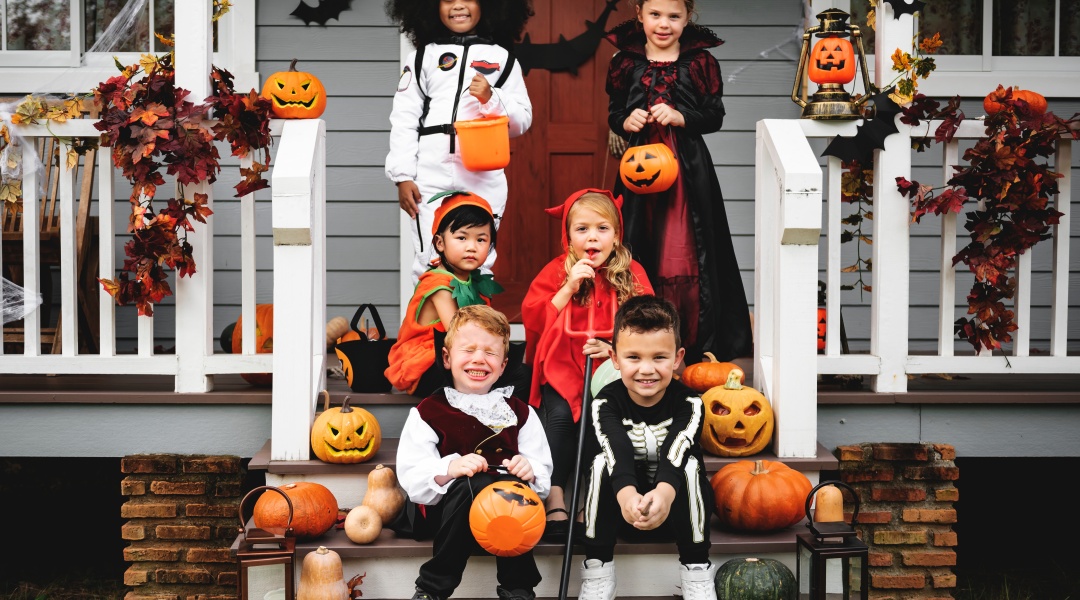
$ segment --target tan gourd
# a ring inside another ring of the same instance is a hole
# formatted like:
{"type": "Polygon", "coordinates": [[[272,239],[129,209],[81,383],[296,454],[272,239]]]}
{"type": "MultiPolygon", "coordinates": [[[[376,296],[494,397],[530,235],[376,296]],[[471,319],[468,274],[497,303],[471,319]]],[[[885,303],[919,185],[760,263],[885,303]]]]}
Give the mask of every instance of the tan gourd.
{"type": "Polygon", "coordinates": [[[327,323],[326,329],[327,347],[331,347],[336,343],[337,339],[341,337],[350,330],[350,324],[346,318],[340,316],[336,316],[327,323]]]}
{"type": "Polygon", "coordinates": [[[319,546],[316,551],[308,553],[304,558],[302,565],[301,579],[297,592],[296,600],[349,600],[349,591],[343,578],[343,571],[341,559],[338,553],[323,546],[319,546]]]}
{"type": "Polygon", "coordinates": [[[827,522],[839,522],[844,521],[843,506],[843,496],[842,491],[837,487],[832,485],[823,487],[816,492],[815,499],[816,506],[813,519],[816,522],[822,523],[827,522]]]}
{"type": "Polygon", "coordinates": [[[344,522],[344,530],[348,538],[356,544],[368,544],[376,540],[380,535],[383,523],[381,518],[373,507],[361,505],[349,511],[344,522]]]}
{"type": "Polygon", "coordinates": [[[383,524],[391,523],[399,515],[405,504],[406,495],[399,485],[396,475],[391,468],[379,464],[367,475],[367,489],[361,503],[364,506],[372,507],[379,514],[383,524]]]}

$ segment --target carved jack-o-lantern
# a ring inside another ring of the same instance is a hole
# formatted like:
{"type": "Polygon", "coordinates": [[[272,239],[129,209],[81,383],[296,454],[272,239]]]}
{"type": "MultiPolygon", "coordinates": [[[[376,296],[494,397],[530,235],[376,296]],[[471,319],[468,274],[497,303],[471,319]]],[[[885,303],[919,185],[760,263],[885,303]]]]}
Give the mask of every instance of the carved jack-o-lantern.
{"type": "Polygon", "coordinates": [[[315,456],[324,462],[342,464],[362,463],[374,457],[381,444],[381,431],[379,423],[372,413],[364,409],[349,406],[350,397],[346,396],[341,407],[327,408],[315,419],[311,432],[311,445],[315,456]]]}
{"type": "Polygon", "coordinates": [[[817,310],[817,350],[820,351],[824,350],[826,345],[827,319],[827,309],[819,307],[817,310]]]}
{"type": "Polygon", "coordinates": [[[621,159],[620,168],[620,175],[623,182],[629,189],[639,194],[645,194],[663,192],[670,188],[678,176],[678,164],[672,152],[665,144],[658,143],[629,147],[621,159]]]}
{"type": "Polygon", "coordinates": [[[297,59],[293,59],[288,71],[272,73],[267,79],[262,89],[261,96],[272,101],[272,112],[276,117],[286,119],[302,119],[317,118],[323,114],[327,105],[326,91],[321,81],[312,74],[296,70],[297,59]]]}
{"type": "Polygon", "coordinates": [[[818,41],[812,49],[807,70],[809,79],[819,84],[833,83],[838,84],[845,84],[854,80],[856,75],[856,59],[852,45],[847,39],[836,37],[826,37],[818,41]]]}
{"type": "Polygon", "coordinates": [[[738,457],[751,455],[761,451],[771,442],[774,425],[774,414],[770,403],[762,394],[753,388],[740,385],[743,372],[737,368],[730,371],[726,385],[712,388],[702,396],[705,412],[701,443],[704,450],[714,455],[728,457],[738,457]]]}

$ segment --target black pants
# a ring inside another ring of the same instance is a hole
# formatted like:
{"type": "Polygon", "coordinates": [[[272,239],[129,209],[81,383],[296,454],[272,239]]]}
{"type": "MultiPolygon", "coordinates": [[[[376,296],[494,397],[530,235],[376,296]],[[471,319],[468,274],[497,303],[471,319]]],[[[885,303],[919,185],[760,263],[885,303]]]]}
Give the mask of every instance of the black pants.
{"type": "MultiPolygon", "coordinates": [[[[676,495],[667,518],[657,529],[646,531],[638,530],[624,520],[602,453],[591,459],[587,473],[589,477],[585,505],[585,536],[583,541],[587,559],[598,559],[604,562],[612,561],[616,540],[620,537],[628,541],[675,541],[682,565],[709,563],[711,519],[713,503],[713,493],[702,467],[693,456],[689,459],[685,470],[686,482],[676,495]]],[[[655,486],[642,474],[638,478],[637,490],[644,494],[655,486]]]]}
{"type": "MultiPolygon", "coordinates": [[[[440,598],[449,598],[460,583],[469,557],[480,548],[473,535],[469,525],[469,513],[474,496],[488,485],[499,480],[522,481],[514,476],[484,472],[470,478],[462,477],[453,482],[438,504],[424,507],[424,514],[419,514],[417,505],[407,502],[407,510],[403,512],[416,523],[395,523],[394,530],[403,533],[407,526],[418,540],[433,534],[433,557],[421,566],[419,575],[415,582],[416,586],[440,598]]],[[[542,580],[531,551],[515,557],[496,557],[498,584],[507,589],[532,589],[542,580]]]]}
{"type": "Polygon", "coordinates": [[[565,490],[573,472],[578,440],[578,424],[574,422],[569,402],[549,385],[545,384],[541,388],[541,401],[538,415],[544,427],[553,459],[553,470],[550,485],[560,487],[565,490]]]}

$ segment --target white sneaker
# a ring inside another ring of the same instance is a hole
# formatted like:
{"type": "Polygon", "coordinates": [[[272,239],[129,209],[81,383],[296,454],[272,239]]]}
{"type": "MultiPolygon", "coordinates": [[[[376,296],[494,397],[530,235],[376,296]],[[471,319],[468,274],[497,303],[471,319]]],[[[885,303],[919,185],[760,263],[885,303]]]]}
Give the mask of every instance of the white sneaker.
{"type": "Polygon", "coordinates": [[[714,564],[706,563],[703,564],[680,565],[680,572],[682,587],[682,595],[684,600],[717,600],[714,578],[718,567],[714,564]]]}
{"type": "Polygon", "coordinates": [[[605,563],[597,559],[589,559],[584,561],[580,570],[581,576],[581,589],[578,600],[614,600],[616,593],[616,581],[614,565],[613,561],[605,563]]]}

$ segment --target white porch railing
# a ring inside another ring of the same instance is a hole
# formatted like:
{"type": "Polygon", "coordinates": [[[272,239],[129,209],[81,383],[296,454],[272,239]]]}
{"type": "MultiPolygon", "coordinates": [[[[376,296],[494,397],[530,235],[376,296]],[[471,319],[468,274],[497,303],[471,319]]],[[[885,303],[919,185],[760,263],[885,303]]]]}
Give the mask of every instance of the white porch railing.
{"type": "MultiPolygon", "coordinates": [[[[907,126],[886,140],[886,149],[876,156],[873,232],[873,284],[869,352],[857,354],[840,353],[840,319],[828,318],[825,353],[816,354],[816,308],[822,190],[826,190],[824,242],[827,290],[841,289],[841,167],[839,159],[828,157],[824,173],[807,140],[854,134],[855,123],[802,120],[765,120],[758,122],[756,192],[755,383],[775,406],[777,417],[776,454],[781,457],[813,456],[816,449],[816,377],[822,373],[870,376],[874,392],[907,392],[907,376],[931,373],[972,374],[998,373],[1041,374],[1080,372],[1080,356],[1068,356],[1069,263],[1072,139],[1062,137],[1053,163],[1064,176],[1052,206],[1064,214],[1052,232],[1051,286],[1048,296],[1051,314],[1049,344],[1035,355],[1031,343],[1032,252],[1022,255],[1015,273],[1018,284],[1013,306],[1018,326],[1007,354],[985,352],[958,356],[953,324],[967,309],[956,301],[956,214],[923,219],[941,219],[936,352],[911,354],[908,329],[910,202],[895,191],[895,176],[910,177],[910,132],[907,126]]],[[[967,119],[943,150],[942,185],[952,176],[963,143],[985,135],[983,122],[967,119]]],[[[827,315],[840,315],[840,293],[827,294],[827,315]]]]}

